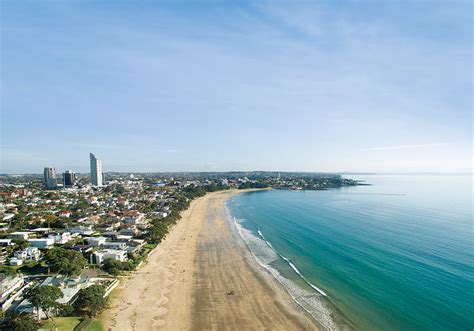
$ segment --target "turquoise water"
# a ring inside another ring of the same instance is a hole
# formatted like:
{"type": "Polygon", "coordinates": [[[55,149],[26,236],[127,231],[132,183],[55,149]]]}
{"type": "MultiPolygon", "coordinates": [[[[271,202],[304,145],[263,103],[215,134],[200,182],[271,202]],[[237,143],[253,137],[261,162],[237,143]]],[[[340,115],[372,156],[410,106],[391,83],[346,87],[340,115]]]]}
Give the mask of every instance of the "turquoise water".
{"type": "Polygon", "coordinates": [[[416,176],[375,175],[351,177],[364,180],[374,185],[343,188],[326,191],[270,191],[241,194],[228,201],[228,209],[242,236],[251,249],[259,263],[273,274],[296,300],[328,329],[397,330],[472,330],[474,325],[474,239],[472,209],[472,176],[416,176]]]}

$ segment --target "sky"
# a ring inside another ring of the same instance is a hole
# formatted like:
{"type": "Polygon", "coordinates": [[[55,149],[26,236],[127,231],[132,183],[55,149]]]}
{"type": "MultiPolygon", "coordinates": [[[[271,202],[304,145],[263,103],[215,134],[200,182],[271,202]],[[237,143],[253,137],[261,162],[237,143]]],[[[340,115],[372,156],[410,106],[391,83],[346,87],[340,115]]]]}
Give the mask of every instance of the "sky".
{"type": "Polygon", "coordinates": [[[208,171],[253,170],[344,172],[472,172],[472,75],[472,1],[239,1],[33,1],[1,0],[1,154],[0,173],[41,173],[44,166],[88,172],[90,151],[102,159],[104,171],[208,171]]]}

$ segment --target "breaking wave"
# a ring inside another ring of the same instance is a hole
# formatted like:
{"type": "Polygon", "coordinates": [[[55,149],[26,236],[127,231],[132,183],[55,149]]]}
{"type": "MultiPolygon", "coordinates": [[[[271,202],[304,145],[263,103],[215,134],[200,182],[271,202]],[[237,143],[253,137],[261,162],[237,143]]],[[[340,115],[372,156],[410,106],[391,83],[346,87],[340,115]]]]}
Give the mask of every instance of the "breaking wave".
{"type": "Polygon", "coordinates": [[[274,278],[282,285],[297,304],[310,314],[321,326],[328,330],[339,330],[331,315],[332,311],[323,301],[327,294],[322,290],[307,280],[291,260],[277,252],[271,244],[265,238],[262,232],[258,228],[257,232],[259,236],[256,236],[252,231],[245,228],[240,223],[244,220],[239,220],[234,217],[226,210],[227,216],[231,222],[235,224],[237,230],[240,236],[249,248],[257,263],[271,273],[274,278]],[[304,289],[299,286],[291,280],[285,277],[275,268],[271,266],[271,263],[279,259],[284,260],[297,275],[309,286],[315,291],[304,289]]]}

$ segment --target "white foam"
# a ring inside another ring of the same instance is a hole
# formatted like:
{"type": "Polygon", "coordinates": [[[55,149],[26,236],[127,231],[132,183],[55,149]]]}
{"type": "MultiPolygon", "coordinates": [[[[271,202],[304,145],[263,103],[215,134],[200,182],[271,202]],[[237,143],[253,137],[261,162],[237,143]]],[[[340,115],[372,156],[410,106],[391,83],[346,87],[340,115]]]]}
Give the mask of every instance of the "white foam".
{"type": "Polygon", "coordinates": [[[294,271],[311,287],[317,291],[324,296],[328,297],[327,296],[327,294],[322,290],[310,282],[308,281],[306,277],[302,275],[295,265],[287,258],[284,256],[280,254],[279,255],[280,257],[285,260],[294,271]]]}
{"type": "Polygon", "coordinates": [[[309,282],[299,271],[295,265],[287,258],[277,253],[269,242],[265,240],[261,230],[257,231],[261,239],[253,234],[252,232],[241,225],[242,220],[238,220],[230,215],[229,211],[226,210],[227,216],[232,220],[236,227],[240,236],[249,248],[257,263],[271,273],[274,278],[282,285],[297,304],[298,304],[312,316],[327,330],[338,330],[337,326],[331,317],[331,311],[323,301],[321,300],[322,296],[328,296],[325,292],[309,282]],[[317,292],[313,292],[303,289],[287,278],[281,275],[279,271],[269,264],[281,258],[284,259],[297,274],[317,292]]]}

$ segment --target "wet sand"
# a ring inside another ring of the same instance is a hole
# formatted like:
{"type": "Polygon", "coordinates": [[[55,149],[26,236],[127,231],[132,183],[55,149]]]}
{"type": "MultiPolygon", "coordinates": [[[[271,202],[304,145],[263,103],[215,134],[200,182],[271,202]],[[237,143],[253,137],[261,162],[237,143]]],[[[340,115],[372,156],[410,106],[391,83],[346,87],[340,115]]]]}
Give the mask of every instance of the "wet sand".
{"type": "Polygon", "coordinates": [[[147,263],[125,280],[111,301],[110,309],[103,314],[102,319],[109,330],[313,330],[317,329],[315,324],[277,283],[268,273],[258,266],[230,221],[226,219],[224,205],[227,198],[241,191],[214,192],[193,201],[189,209],[183,213],[183,217],[164,240],[149,257],[147,263]]]}

